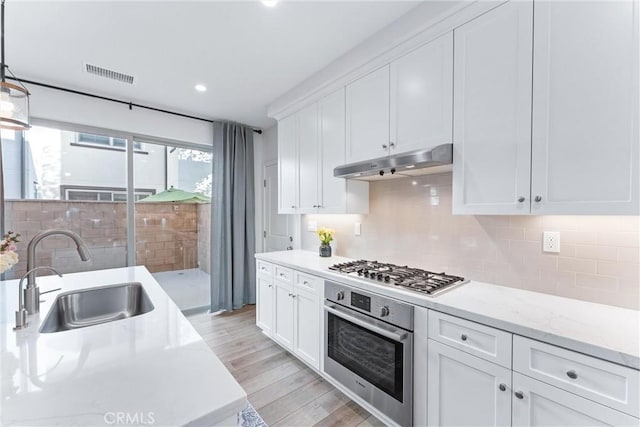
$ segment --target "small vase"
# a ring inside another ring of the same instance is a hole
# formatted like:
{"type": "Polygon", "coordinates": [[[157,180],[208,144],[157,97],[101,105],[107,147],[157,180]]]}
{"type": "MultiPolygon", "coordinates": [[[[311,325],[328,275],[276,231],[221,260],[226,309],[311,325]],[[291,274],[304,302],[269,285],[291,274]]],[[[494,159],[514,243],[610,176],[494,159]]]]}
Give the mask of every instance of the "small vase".
{"type": "Polygon", "coordinates": [[[319,253],[320,257],[331,257],[332,253],[332,247],[328,244],[324,244],[324,243],[320,245],[319,249],[319,253]]]}

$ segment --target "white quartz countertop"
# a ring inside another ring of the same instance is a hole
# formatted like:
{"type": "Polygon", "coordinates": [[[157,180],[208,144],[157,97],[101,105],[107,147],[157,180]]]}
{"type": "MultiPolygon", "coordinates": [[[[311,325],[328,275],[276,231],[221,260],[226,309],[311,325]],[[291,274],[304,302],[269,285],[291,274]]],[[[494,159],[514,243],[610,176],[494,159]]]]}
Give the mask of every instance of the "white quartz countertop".
{"type": "Polygon", "coordinates": [[[246,393],[202,339],[144,266],[114,269],[37,278],[41,292],[62,287],[61,291],[42,295],[41,314],[29,317],[29,328],[13,332],[15,310],[18,304],[17,281],[0,282],[0,315],[2,391],[0,425],[40,425],[89,426],[134,425],[176,426],[185,424],[210,426],[232,417],[246,406],[246,393]],[[72,290],[128,282],[141,282],[155,308],[146,314],[89,327],[53,333],[42,333],[38,331],[57,294],[72,290]]]}
{"type": "Polygon", "coordinates": [[[488,325],[520,335],[560,346],[640,370],[640,312],[632,310],[474,281],[452,289],[435,297],[427,297],[414,292],[355,278],[331,271],[327,268],[334,264],[353,260],[341,257],[320,258],[316,252],[297,250],[255,254],[256,258],[313,274],[335,281],[402,300],[420,306],[426,307],[488,325]]]}

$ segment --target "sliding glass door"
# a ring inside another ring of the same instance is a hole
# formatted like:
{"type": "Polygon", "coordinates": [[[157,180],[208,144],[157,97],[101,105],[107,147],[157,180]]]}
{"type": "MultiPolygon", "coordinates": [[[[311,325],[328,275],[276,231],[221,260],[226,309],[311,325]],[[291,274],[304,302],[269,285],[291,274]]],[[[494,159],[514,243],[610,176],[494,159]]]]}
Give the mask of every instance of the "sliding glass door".
{"type": "Polygon", "coordinates": [[[210,294],[209,262],[210,252],[210,205],[212,170],[212,153],[189,147],[146,142],[138,142],[140,154],[134,156],[134,187],[150,191],[153,195],[141,198],[136,197],[135,210],[135,243],[136,265],[145,265],[182,310],[200,310],[209,306],[210,294]]]}
{"type": "Polygon", "coordinates": [[[124,133],[75,125],[36,121],[36,125],[26,132],[2,131],[2,152],[4,163],[5,212],[5,230],[20,233],[22,241],[18,244],[19,264],[5,274],[5,279],[18,278],[26,272],[27,244],[38,232],[49,229],[71,230],[79,234],[91,249],[92,259],[86,263],[81,261],[70,238],[50,236],[39,245],[37,264],[51,266],[64,273],[139,265],[145,265],[182,310],[204,310],[210,306],[210,232],[212,168],[212,153],[205,147],[196,147],[183,143],[135,137],[124,133]]]}

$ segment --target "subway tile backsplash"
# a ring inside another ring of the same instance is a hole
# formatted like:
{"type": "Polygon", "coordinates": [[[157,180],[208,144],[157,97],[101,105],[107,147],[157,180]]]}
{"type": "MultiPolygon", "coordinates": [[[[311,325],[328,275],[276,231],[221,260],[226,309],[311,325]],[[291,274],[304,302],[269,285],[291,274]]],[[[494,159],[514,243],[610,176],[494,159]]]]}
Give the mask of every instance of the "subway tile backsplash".
{"type": "Polygon", "coordinates": [[[336,229],[335,253],[346,257],[374,259],[413,266],[460,275],[470,279],[640,310],[640,270],[639,257],[640,235],[640,216],[460,216],[451,214],[451,173],[370,183],[370,215],[303,215],[302,248],[317,251],[318,243],[315,233],[307,231],[307,221],[316,221],[318,225],[336,229]],[[542,231],[559,231],[561,235],[560,254],[542,253],[542,231]],[[362,222],[362,236],[354,236],[354,222],[362,222]]]}

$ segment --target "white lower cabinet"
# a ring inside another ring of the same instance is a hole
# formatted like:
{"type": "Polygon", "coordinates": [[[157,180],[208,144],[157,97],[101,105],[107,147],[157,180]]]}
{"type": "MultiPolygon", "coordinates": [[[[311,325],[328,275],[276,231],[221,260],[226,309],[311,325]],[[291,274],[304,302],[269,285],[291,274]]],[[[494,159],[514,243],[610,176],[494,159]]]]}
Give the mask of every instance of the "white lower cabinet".
{"type": "Polygon", "coordinates": [[[318,296],[313,292],[296,287],[294,298],[294,326],[295,330],[294,349],[294,353],[314,367],[319,369],[319,349],[321,340],[320,333],[320,301],[318,296]]]}
{"type": "Polygon", "coordinates": [[[605,426],[639,426],[640,420],[605,406],[518,373],[513,372],[513,426],[520,426],[605,426]]]}
{"type": "Polygon", "coordinates": [[[294,302],[292,297],[293,293],[293,285],[283,283],[276,280],[274,283],[275,294],[273,337],[286,347],[293,348],[294,334],[294,319],[293,315],[294,307],[294,302]]]}
{"type": "Polygon", "coordinates": [[[428,339],[428,425],[433,426],[509,426],[511,422],[511,370],[471,355],[433,340],[428,339]]]}
{"type": "Polygon", "coordinates": [[[266,334],[271,334],[273,327],[274,290],[271,277],[259,274],[257,276],[257,298],[256,321],[257,326],[261,328],[266,334]]]}
{"type": "Polygon", "coordinates": [[[260,261],[258,265],[257,284],[257,312],[256,324],[268,335],[314,368],[320,370],[321,318],[321,309],[322,279],[317,277],[260,261]]]}

